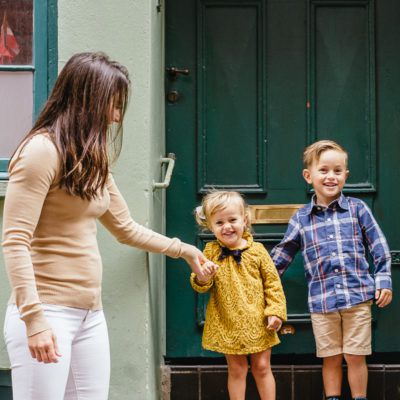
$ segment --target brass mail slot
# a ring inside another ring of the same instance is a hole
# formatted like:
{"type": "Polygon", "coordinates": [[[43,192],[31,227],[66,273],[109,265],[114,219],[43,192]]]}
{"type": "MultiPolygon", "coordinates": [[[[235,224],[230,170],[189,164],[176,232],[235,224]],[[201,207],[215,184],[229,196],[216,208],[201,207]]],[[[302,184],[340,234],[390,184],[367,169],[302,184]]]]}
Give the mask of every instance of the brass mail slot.
{"type": "Polygon", "coordinates": [[[279,224],[288,223],[293,214],[299,209],[305,205],[303,204],[279,204],[277,205],[250,205],[251,214],[252,220],[252,224],[279,224]]]}

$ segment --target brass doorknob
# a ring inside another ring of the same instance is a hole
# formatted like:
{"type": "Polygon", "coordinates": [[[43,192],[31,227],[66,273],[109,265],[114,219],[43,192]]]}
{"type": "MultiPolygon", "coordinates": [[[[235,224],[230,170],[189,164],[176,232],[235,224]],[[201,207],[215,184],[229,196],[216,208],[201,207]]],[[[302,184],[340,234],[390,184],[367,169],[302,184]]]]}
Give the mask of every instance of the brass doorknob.
{"type": "Polygon", "coordinates": [[[296,331],[293,325],[288,324],[284,324],[281,328],[279,332],[281,335],[285,335],[289,334],[294,335],[296,331]]]}
{"type": "Polygon", "coordinates": [[[167,96],[167,101],[170,103],[175,103],[179,101],[180,97],[180,95],[178,91],[174,90],[169,92],[168,91],[166,98],[167,96]]]}

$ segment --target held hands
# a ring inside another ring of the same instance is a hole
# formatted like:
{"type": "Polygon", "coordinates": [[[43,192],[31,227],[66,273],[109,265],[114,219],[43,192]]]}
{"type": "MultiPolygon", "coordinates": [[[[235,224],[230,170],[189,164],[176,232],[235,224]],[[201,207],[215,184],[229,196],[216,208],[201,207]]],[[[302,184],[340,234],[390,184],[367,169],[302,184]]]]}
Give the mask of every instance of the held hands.
{"type": "Polygon", "coordinates": [[[204,284],[211,280],[212,278],[216,273],[219,267],[219,266],[210,261],[206,261],[202,266],[202,269],[203,275],[201,278],[198,274],[196,277],[197,281],[201,284],[204,284]]]}
{"type": "Polygon", "coordinates": [[[199,282],[205,282],[209,280],[213,268],[215,269],[215,273],[218,266],[211,262],[205,257],[201,251],[194,246],[186,243],[182,243],[182,249],[181,256],[189,265],[191,269],[196,275],[199,282]]]}
{"type": "Polygon", "coordinates": [[[392,291],[389,289],[379,289],[375,291],[375,295],[376,305],[381,308],[385,307],[386,306],[391,303],[392,299],[392,291]]]}
{"type": "Polygon", "coordinates": [[[276,316],[268,316],[268,322],[267,329],[270,330],[277,331],[281,328],[282,324],[282,320],[276,316]]]}
{"type": "Polygon", "coordinates": [[[56,337],[51,329],[49,329],[28,337],[28,344],[29,348],[32,358],[36,358],[38,362],[51,363],[57,363],[58,361],[57,357],[60,357],[61,355],[58,348],[57,341],[56,337]]]}

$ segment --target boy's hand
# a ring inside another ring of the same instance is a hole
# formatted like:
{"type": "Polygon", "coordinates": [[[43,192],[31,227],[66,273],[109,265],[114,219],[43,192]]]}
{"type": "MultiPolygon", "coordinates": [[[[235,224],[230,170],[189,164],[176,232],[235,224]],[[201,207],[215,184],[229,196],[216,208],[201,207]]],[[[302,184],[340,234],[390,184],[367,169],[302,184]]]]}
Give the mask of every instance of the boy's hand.
{"type": "Polygon", "coordinates": [[[197,275],[196,279],[197,277],[198,282],[204,284],[208,282],[216,273],[219,267],[218,265],[208,260],[202,265],[202,272],[201,276],[197,275]]]}
{"type": "Polygon", "coordinates": [[[377,291],[376,289],[375,295],[376,305],[381,308],[385,307],[386,306],[391,303],[392,299],[392,291],[389,289],[378,289],[377,291]]]}
{"type": "Polygon", "coordinates": [[[282,320],[276,316],[268,316],[268,322],[267,329],[277,331],[281,328],[282,324],[282,320]]]}

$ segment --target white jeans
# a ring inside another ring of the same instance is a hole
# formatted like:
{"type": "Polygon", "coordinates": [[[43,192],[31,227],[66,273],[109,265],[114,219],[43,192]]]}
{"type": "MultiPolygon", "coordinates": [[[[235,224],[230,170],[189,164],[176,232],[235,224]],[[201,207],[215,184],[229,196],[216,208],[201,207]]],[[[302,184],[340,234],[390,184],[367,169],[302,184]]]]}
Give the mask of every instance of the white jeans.
{"type": "Polygon", "coordinates": [[[56,336],[61,357],[57,363],[43,364],[32,358],[27,343],[25,324],[20,318],[16,305],[9,305],[6,314],[4,328],[4,334],[12,370],[13,400],[107,400],[108,396],[110,369],[109,343],[106,322],[102,311],[94,311],[53,305],[43,304],[44,312],[56,336]]]}

